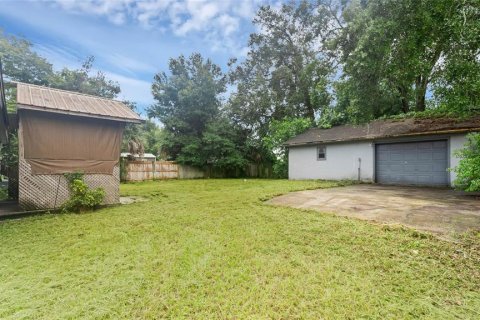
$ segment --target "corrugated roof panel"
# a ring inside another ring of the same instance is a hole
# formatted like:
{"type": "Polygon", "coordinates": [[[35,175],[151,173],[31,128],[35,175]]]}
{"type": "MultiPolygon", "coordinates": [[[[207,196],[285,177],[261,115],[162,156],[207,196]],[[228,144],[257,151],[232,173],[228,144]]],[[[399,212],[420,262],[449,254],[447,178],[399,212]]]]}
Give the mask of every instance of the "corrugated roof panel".
{"type": "Polygon", "coordinates": [[[77,115],[83,115],[100,118],[130,122],[142,122],[141,118],[123,103],[118,101],[79,93],[17,82],[17,102],[19,109],[29,109],[77,115]]]}

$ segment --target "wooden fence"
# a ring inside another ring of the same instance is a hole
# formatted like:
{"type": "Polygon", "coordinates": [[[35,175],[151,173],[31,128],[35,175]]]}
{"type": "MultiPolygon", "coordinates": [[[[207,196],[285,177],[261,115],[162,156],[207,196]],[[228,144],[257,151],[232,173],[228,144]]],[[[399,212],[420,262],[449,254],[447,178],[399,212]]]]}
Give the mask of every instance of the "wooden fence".
{"type": "Polygon", "coordinates": [[[122,181],[138,181],[162,179],[178,179],[201,178],[205,177],[203,171],[191,167],[180,165],[171,161],[134,161],[124,160],[122,174],[122,181]]]}
{"type": "Polygon", "coordinates": [[[182,165],[172,161],[134,161],[122,159],[121,166],[121,181],[138,181],[162,179],[184,179],[207,178],[236,178],[240,177],[263,178],[271,178],[273,174],[271,166],[252,164],[247,165],[244,170],[236,170],[232,171],[207,169],[203,170],[185,165],[182,165]]]}

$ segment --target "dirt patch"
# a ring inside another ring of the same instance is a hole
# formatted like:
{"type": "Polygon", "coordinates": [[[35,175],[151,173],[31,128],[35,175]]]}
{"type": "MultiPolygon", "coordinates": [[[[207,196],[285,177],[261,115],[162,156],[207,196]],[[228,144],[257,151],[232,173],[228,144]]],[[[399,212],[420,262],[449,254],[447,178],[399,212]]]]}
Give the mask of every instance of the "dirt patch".
{"type": "Polygon", "coordinates": [[[122,196],[124,197],[120,197],[120,204],[124,205],[129,204],[140,202],[144,202],[149,200],[148,199],[140,196],[122,196]]]}

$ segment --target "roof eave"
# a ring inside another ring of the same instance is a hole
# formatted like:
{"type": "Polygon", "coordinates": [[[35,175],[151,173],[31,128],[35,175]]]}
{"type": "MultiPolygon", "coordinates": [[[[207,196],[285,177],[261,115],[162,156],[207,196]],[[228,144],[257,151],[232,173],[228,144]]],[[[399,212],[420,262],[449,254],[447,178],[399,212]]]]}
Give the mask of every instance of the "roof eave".
{"type": "Polygon", "coordinates": [[[455,129],[447,130],[443,130],[423,132],[409,133],[397,135],[378,136],[368,137],[362,137],[353,139],[331,140],[324,140],[312,141],[297,143],[286,143],[282,145],[286,147],[306,146],[311,145],[331,143],[348,142],[366,141],[373,140],[385,139],[406,137],[413,136],[438,135],[442,134],[461,133],[471,132],[476,131],[480,131],[480,127],[472,127],[470,128],[455,129]]]}
{"type": "Polygon", "coordinates": [[[45,112],[60,114],[85,117],[101,119],[116,121],[132,123],[138,123],[136,124],[144,123],[146,120],[138,118],[139,119],[129,118],[114,117],[112,116],[95,114],[91,113],[76,112],[74,111],[54,109],[46,107],[42,107],[22,104],[17,104],[18,110],[31,110],[45,112]]]}

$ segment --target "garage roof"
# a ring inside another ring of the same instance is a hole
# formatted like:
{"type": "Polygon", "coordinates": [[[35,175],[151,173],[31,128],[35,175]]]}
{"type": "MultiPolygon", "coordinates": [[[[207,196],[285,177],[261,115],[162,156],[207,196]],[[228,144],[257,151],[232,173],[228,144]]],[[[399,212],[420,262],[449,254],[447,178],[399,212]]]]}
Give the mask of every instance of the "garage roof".
{"type": "Polygon", "coordinates": [[[385,120],[377,120],[364,125],[347,125],[337,126],[327,129],[313,128],[287,141],[284,145],[289,146],[351,141],[368,140],[397,137],[419,135],[429,135],[451,133],[459,133],[480,130],[480,116],[463,120],[442,118],[428,119],[419,119],[385,120]]]}
{"type": "Polygon", "coordinates": [[[142,121],[139,115],[126,106],[123,102],[80,93],[40,86],[16,82],[17,86],[17,101],[18,109],[26,109],[57,113],[98,118],[128,122],[140,123],[142,121]]]}

